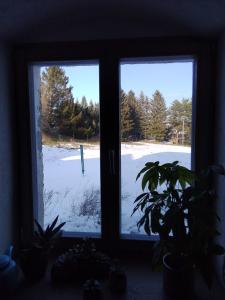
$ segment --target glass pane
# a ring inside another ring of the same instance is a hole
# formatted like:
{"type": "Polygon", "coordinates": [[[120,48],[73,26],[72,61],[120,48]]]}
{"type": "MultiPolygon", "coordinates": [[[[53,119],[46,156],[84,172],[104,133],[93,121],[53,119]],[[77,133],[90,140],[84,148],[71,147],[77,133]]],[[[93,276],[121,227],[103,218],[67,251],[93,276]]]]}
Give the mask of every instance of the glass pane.
{"type": "Polygon", "coordinates": [[[33,67],[33,74],[34,96],[36,123],[36,144],[38,176],[37,181],[39,180],[38,189],[39,195],[37,209],[38,219],[46,227],[58,214],[60,221],[67,221],[63,229],[70,232],[85,233],[101,233],[101,227],[100,178],[100,140],[99,95],[99,65],[95,62],[87,62],[84,64],[80,63],[76,65],[45,65],[33,67]]]}
{"type": "Polygon", "coordinates": [[[134,59],[121,61],[120,69],[121,75],[120,108],[121,162],[121,233],[126,235],[127,238],[145,238],[143,228],[138,232],[137,223],[143,214],[138,212],[131,216],[134,206],[133,202],[142,191],[141,186],[141,178],[136,183],[136,177],[138,173],[144,166],[146,162],[153,161],[158,161],[162,163],[177,161],[186,167],[191,168],[191,141],[192,119],[192,97],[193,75],[193,60],[181,60],[177,59],[169,60],[139,60],[134,59]]]}

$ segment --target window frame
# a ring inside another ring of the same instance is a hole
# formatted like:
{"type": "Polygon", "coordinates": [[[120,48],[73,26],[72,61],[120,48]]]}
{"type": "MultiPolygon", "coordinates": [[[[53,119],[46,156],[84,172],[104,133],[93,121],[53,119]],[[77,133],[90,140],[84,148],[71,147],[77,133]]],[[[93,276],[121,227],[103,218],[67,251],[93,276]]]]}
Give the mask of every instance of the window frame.
{"type": "MultiPolygon", "coordinates": [[[[114,253],[118,251],[139,251],[151,247],[151,240],[124,240],[120,234],[120,134],[119,129],[120,101],[119,96],[120,86],[119,71],[121,59],[152,57],[195,57],[193,85],[193,96],[192,165],[194,170],[198,171],[212,162],[212,154],[213,129],[211,125],[213,120],[213,104],[211,100],[214,86],[213,78],[215,71],[214,61],[215,53],[214,41],[177,38],[145,38],[139,39],[70,42],[66,43],[49,43],[24,45],[16,47],[15,56],[16,108],[18,113],[17,128],[19,158],[18,169],[18,199],[20,209],[18,215],[20,222],[20,245],[25,246],[30,243],[33,232],[33,213],[34,209],[33,178],[34,178],[32,156],[32,129],[30,121],[32,111],[30,106],[29,93],[29,77],[28,66],[32,63],[41,63],[53,61],[60,61],[69,62],[86,60],[99,60],[100,87],[101,147],[101,160],[102,234],[101,239],[96,239],[96,243],[102,246],[102,248],[114,253]],[[109,168],[109,157],[112,150],[115,154],[114,161],[114,171],[109,168]],[[109,121],[114,126],[107,126],[109,121]]],[[[69,237],[62,237],[62,247],[70,245],[81,238],[69,237]]]]}

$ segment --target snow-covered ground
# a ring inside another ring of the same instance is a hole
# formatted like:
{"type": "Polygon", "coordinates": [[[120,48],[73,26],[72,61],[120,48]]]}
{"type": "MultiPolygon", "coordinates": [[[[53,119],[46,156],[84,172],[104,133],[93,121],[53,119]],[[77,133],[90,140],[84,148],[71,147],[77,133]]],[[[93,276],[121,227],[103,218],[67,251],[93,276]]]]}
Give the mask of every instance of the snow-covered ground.
{"type": "MultiPolygon", "coordinates": [[[[44,221],[46,226],[56,215],[60,215],[60,220],[67,222],[64,228],[66,231],[89,232],[94,232],[99,233],[101,229],[100,220],[99,204],[100,198],[100,155],[99,146],[84,146],[84,160],[85,172],[83,176],[81,170],[80,149],[70,149],[46,146],[43,146],[44,188],[45,212],[44,221]]],[[[136,224],[140,217],[138,213],[131,217],[131,214],[134,206],[133,202],[137,196],[141,191],[140,185],[141,181],[136,182],[137,173],[141,170],[146,162],[159,160],[161,163],[170,162],[177,160],[183,165],[190,168],[191,158],[191,148],[171,145],[144,143],[130,143],[121,145],[121,176],[122,180],[121,187],[121,229],[122,233],[126,233],[133,234],[138,232],[136,224]]]]}

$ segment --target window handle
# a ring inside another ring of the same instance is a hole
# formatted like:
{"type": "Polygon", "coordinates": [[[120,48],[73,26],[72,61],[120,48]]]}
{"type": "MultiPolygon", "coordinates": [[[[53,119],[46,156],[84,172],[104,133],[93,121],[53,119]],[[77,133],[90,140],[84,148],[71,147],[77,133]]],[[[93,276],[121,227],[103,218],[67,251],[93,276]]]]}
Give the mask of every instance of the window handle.
{"type": "Polygon", "coordinates": [[[111,174],[115,175],[115,152],[114,150],[110,150],[109,153],[109,158],[110,172],[111,174]]]}

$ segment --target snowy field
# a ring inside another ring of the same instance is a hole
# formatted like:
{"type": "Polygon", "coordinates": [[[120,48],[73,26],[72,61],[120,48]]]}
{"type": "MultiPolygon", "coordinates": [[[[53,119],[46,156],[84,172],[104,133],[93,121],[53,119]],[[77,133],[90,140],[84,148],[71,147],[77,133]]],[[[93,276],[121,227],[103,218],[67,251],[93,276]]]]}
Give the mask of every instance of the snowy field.
{"type": "MultiPolygon", "coordinates": [[[[100,152],[98,146],[84,146],[84,162],[85,172],[82,176],[81,168],[80,153],[80,149],[70,149],[46,146],[43,146],[44,184],[44,194],[45,214],[44,218],[45,226],[53,220],[56,215],[60,215],[60,221],[67,221],[64,227],[65,231],[92,232],[100,233],[101,228],[100,221],[100,152]]],[[[140,217],[138,213],[131,217],[131,214],[134,206],[133,203],[136,197],[141,191],[140,185],[141,181],[135,182],[136,176],[146,162],[159,160],[162,163],[171,162],[177,160],[183,165],[190,168],[191,156],[191,148],[171,145],[143,143],[130,143],[121,145],[121,176],[122,180],[121,187],[121,229],[122,233],[132,234],[139,233],[136,224],[140,217]]]]}

